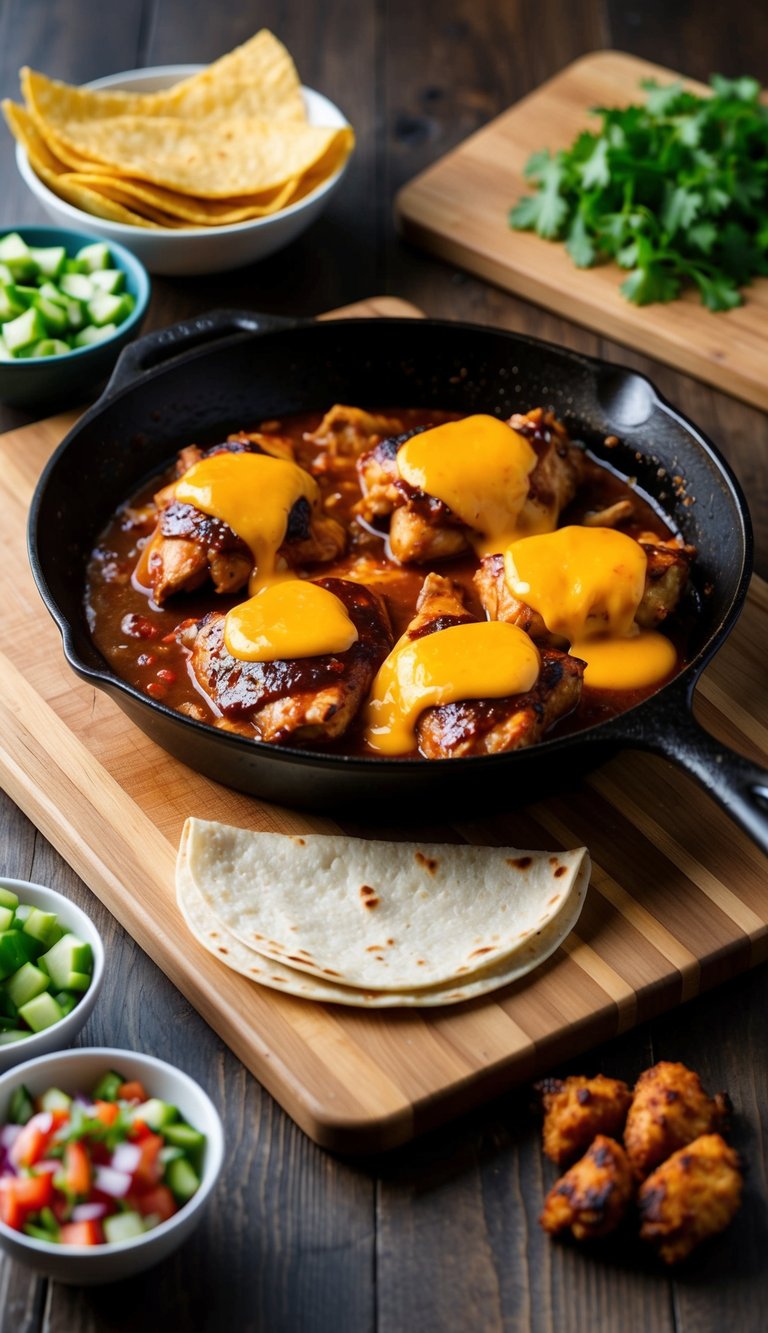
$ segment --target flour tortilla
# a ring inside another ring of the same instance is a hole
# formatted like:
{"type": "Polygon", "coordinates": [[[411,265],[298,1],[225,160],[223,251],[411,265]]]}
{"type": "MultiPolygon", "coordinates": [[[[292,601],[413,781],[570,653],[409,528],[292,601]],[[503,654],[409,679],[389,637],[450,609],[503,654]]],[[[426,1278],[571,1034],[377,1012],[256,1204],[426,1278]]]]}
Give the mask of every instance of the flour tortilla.
{"type": "Polygon", "coordinates": [[[470,980],[411,991],[366,991],[321,979],[269,958],[243,943],[216,918],[195,885],[185,857],[180,856],[177,866],[177,899],[189,929],[198,942],[222,964],[260,985],[305,999],[366,1009],[397,1008],[427,1008],[452,1005],[488,994],[520,979],[543,963],[559,946],[575,926],[588,888],[590,866],[588,857],[582,861],[575,886],[562,911],[543,931],[505,962],[476,973],[470,980]]]}
{"type": "Polygon", "coordinates": [[[555,853],[411,842],[397,843],[312,834],[258,833],[191,818],[186,823],[179,852],[180,886],[189,878],[215,919],[251,950],[327,982],[368,991],[420,991],[437,986],[464,984],[489,968],[540,960],[540,947],[581,902],[590,873],[587,849],[555,853]]]}

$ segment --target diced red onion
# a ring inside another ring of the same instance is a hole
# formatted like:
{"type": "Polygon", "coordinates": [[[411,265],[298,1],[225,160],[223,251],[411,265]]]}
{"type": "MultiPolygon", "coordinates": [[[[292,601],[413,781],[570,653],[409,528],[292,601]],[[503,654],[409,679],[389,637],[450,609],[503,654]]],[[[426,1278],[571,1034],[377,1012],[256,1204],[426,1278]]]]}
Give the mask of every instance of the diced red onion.
{"type": "Polygon", "coordinates": [[[117,1145],[113,1152],[110,1165],[117,1171],[133,1174],[137,1168],[142,1156],[140,1147],[136,1143],[124,1142],[117,1145]]]}
{"type": "Polygon", "coordinates": [[[131,1175],[125,1172],[116,1170],[112,1167],[106,1166],[97,1166],[94,1175],[94,1185],[97,1190],[113,1198],[123,1198],[128,1192],[132,1182],[131,1175]]]}
{"type": "Polygon", "coordinates": [[[108,1204],[101,1202],[92,1202],[90,1203],[82,1203],[74,1206],[72,1210],[72,1221],[77,1222],[83,1222],[93,1220],[99,1220],[105,1217],[108,1212],[108,1204]]]}
{"type": "Polygon", "coordinates": [[[21,1124],[9,1123],[4,1125],[0,1129],[0,1145],[6,1149],[10,1148],[24,1127],[21,1124]]]}

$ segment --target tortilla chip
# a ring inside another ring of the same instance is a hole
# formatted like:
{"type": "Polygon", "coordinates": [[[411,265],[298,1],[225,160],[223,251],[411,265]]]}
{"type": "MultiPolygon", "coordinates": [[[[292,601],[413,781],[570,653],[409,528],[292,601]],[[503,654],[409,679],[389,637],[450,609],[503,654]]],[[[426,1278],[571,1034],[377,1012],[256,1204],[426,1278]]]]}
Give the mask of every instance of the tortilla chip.
{"type": "Polygon", "coordinates": [[[539,958],[542,938],[548,940],[555,922],[579,900],[582,870],[590,864],[586,849],[554,854],[509,849],[405,842],[394,843],[310,834],[299,837],[249,831],[190,818],[185,825],[179,856],[182,879],[188,876],[212,913],[234,936],[259,953],[325,981],[369,991],[415,991],[451,983],[461,985],[489,967],[539,958]]]}
{"type": "Polygon", "coordinates": [[[151,217],[199,226],[228,225],[272,214],[293,201],[300,178],[295,176],[276,190],[241,197],[242,202],[236,203],[234,196],[232,200],[208,200],[185,196],[159,186],[130,178],[90,171],[65,173],[67,182],[72,185],[79,185],[115,199],[151,217]]]}
{"type": "Polygon", "coordinates": [[[279,188],[294,177],[301,176],[328,155],[334,164],[342,162],[352,147],[352,130],[288,123],[281,124],[239,116],[221,120],[190,123],[171,117],[119,116],[88,123],[73,120],[56,125],[56,132],[44,134],[54,151],[77,170],[88,170],[88,164],[97,163],[122,176],[135,177],[199,198],[223,198],[279,188]]]}
{"type": "Polygon", "coordinates": [[[475,973],[469,980],[410,991],[367,991],[319,978],[272,959],[243,943],[216,917],[197,889],[185,858],[180,855],[177,865],[177,899],[189,929],[198,942],[223,965],[260,985],[305,999],[367,1009],[396,1008],[429,1008],[451,1005],[486,995],[521,979],[551,956],[575,926],[589,883],[589,860],[582,862],[574,892],[568,899],[566,907],[544,932],[530,941],[528,947],[504,962],[475,973]]]}
{"type": "Polygon", "coordinates": [[[281,121],[306,121],[306,115],[299,78],[293,61],[283,44],[264,28],[247,42],[195,74],[166,89],[151,93],[139,93],[126,90],[78,88],[25,67],[20,72],[23,96],[36,119],[53,125],[71,119],[90,121],[124,115],[173,116],[184,118],[225,117],[237,108],[239,114],[281,121]]]}

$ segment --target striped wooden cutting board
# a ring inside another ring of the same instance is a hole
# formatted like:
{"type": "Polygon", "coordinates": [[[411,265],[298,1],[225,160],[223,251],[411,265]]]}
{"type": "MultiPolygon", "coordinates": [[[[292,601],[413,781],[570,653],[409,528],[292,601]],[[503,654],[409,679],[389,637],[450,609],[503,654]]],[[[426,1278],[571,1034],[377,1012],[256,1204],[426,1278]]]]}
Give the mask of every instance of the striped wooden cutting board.
{"type": "MultiPolygon", "coordinates": [[[[6,789],[131,934],[312,1138],[335,1151],[371,1151],[397,1145],[429,1126],[679,1003],[768,956],[768,879],[765,858],[691,781],[654,757],[621,755],[568,793],[505,816],[424,830],[426,836],[523,847],[589,846],[595,867],[591,887],[577,931],[539,972],[495,995],[442,1011],[363,1012],[322,1006],[265,990],[222,967],[190,938],[176,907],[173,886],[175,853],[184,818],[193,815],[258,829],[333,832],[344,824],[272,807],[214,784],[164,754],[108,698],[77,679],[64,662],[57,634],[35,591],[25,556],[26,514],[36,477],[72,418],[55,418],[0,437],[2,636],[0,643],[0,777],[6,789]]],[[[699,691],[700,719],[723,738],[765,764],[768,760],[768,700],[764,686],[764,659],[768,633],[768,588],[756,580],[737,630],[706,674],[699,691]]],[[[370,302],[353,313],[403,313],[402,303],[370,302]]],[[[375,829],[378,836],[398,836],[397,829],[375,829]]]]}
{"type": "MultiPolygon", "coordinates": [[[[405,236],[433,253],[523,297],[742,398],[764,409],[768,408],[768,279],[759,279],[749,287],[744,305],[726,313],[713,314],[702,306],[695,291],[669,304],[632,305],[619,294],[622,273],[613,263],[577,270],[562,244],[548,242],[531,233],[511,231],[506,220],[511,206],[532,189],[524,176],[525,163],[536,150],[567,148],[582,129],[596,130],[600,121],[589,113],[594,106],[622,106],[642,99],[641,81],[652,77],[665,85],[683,76],[630,55],[611,50],[592,52],[580,58],[417,176],[398,193],[396,213],[405,236]]],[[[703,87],[686,79],[686,86],[701,92],[703,87]]]]}

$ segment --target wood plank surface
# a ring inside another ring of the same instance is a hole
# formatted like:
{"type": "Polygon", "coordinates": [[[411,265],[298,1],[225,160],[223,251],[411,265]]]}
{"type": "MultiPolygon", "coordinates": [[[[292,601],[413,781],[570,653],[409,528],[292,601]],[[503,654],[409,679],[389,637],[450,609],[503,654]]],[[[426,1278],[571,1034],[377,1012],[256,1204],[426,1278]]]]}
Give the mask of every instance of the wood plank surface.
{"type": "MultiPolygon", "coordinates": [[[[183,1067],[209,1091],[224,1119],[228,1153],[221,1182],[199,1233],[163,1265],[117,1288],[76,1288],[46,1281],[0,1256],[0,1333],[219,1333],[226,1328],[258,1333],[644,1333],[763,1333],[768,1295],[766,1180],[768,967],[764,964],[621,1035],[592,1053],[558,1066],[558,1073],[600,1071],[631,1081],[657,1057],[686,1061],[711,1091],[727,1087],[736,1106],[731,1137],[749,1165],[744,1206],[731,1228],[676,1271],[667,1272],[640,1249],[635,1234],[591,1248],[553,1244],[537,1227],[542,1198],[557,1174],[542,1158],[529,1090],[514,1091],[384,1157],[349,1162],[322,1151],[302,1133],[10,799],[0,794],[0,871],[50,883],[91,913],[103,935],[110,962],[100,1002],[81,1036],[80,1044],[111,1044],[144,1050],[183,1067]]],[[[93,0],[4,0],[0,7],[0,89],[17,96],[19,66],[27,62],[55,77],[80,82],[133,66],[212,60],[265,24],[287,42],[305,81],[340,104],[357,130],[357,148],[342,189],[318,223],[288,249],[249,269],[207,278],[154,281],[148,330],[225,306],[306,316],[378,290],[405,296],[432,315],[476,321],[529,334],[636,368],[719,443],[743,483],[755,520],[756,569],[768,579],[768,421],[765,414],[645,356],[402,241],[391,223],[394,191],[581,55],[610,46],[705,80],[714,69],[730,77],[768,70],[768,30],[760,4],[608,0],[451,0],[416,6],[409,0],[303,0],[303,4],[212,5],[209,0],[128,0],[94,16],[93,0]]],[[[11,140],[0,128],[0,227],[46,221],[15,170],[11,140]]],[[[0,432],[27,424],[40,415],[31,404],[27,411],[0,406],[0,432]]]]}
{"type": "MultiPolygon", "coordinates": [[[[595,106],[619,106],[642,100],[641,81],[652,78],[666,84],[683,77],[673,71],[618,51],[597,51],[581,57],[400,189],[395,207],[405,237],[484,278],[619,341],[650,354],[762,408],[768,407],[768,382],[764,371],[768,357],[768,278],[758,279],[748,288],[743,306],[716,314],[703,307],[695,289],[672,303],[638,307],[622,297],[619,288],[623,275],[615,264],[602,264],[590,269],[577,269],[562,244],[546,241],[531,232],[512,231],[506,221],[510,207],[533,188],[524,175],[525,164],[535,150],[567,148],[581,130],[598,128],[599,119],[589,113],[595,106]]],[[[702,86],[688,80],[686,87],[702,92],[702,86]]]]}
{"type": "MultiPolygon", "coordinates": [[[[481,1001],[429,1012],[364,1012],[306,1002],[256,985],[218,963],[190,937],[174,900],[174,861],[183,822],[189,814],[255,829],[335,831],[345,824],[267,805],[211,782],[159,750],[107,696],[75,678],[64,659],[55,629],[36,594],[24,554],[25,519],[36,478],[71,416],[29,426],[0,438],[0,499],[4,515],[0,585],[6,610],[0,665],[0,776],[7,791],[221,1037],[316,1142],[341,1152],[372,1152],[404,1143],[415,1134],[614,1035],[761,960],[768,954],[768,889],[762,855],[686,777],[643,755],[622,755],[565,794],[495,819],[454,824],[444,834],[472,842],[550,848],[589,845],[594,865],[591,889],[578,927],[553,958],[529,978],[481,1001]]],[[[757,678],[749,684],[741,674],[738,701],[732,699],[733,663],[760,653],[768,639],[768,588],[758,580],[735,638],[708,674],[700,691],[718,729],[744,748],[743,719],[751,719],[751,744],[768,763],[768,702],[757,678]]],[[[372,299],[342,313],[417,313],[397,302],[372,299]]]]}

